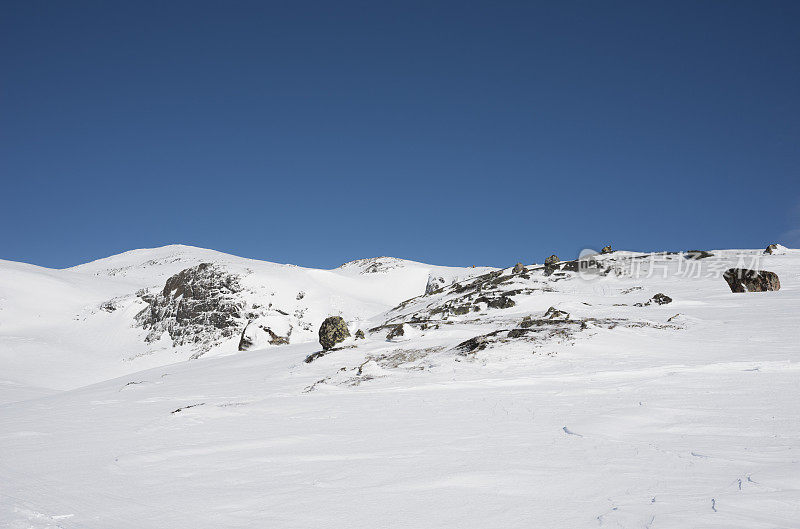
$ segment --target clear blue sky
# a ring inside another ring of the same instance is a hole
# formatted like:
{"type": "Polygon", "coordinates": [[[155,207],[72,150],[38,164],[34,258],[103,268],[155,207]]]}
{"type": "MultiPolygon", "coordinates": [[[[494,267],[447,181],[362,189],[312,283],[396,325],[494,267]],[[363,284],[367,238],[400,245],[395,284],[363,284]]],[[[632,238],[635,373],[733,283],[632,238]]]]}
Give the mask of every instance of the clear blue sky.
{"type": "Polygon", "coordinates": [[[206,2],[4,1],[0,5],[0,257],[62,268],[134,248],[184,243],[266,260],[329,268],[359,257],[390,255],[440,264],[509,266],[517,261],[540,262],[552,252],[566,257],[610,243],[619,248],[642,250],[764,246],[775,241],[800,246],[800,2],[665,1],[661,2],[206,2]]]}

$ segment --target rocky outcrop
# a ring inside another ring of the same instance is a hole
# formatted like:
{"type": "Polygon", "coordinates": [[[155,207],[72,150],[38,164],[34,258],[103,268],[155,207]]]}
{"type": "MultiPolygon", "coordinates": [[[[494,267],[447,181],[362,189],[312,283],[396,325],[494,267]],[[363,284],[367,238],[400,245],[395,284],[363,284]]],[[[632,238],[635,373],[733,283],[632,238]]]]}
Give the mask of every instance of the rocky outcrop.
{"type": "Polygon", "coordinates": [[[546,319],[569,319],[570,314],[564,311],[561,311],[552,306],[545,312],[544,317],[546,319]]]}
{"type": "Polygon", "coordinates": [[[672,298],[662,293],[656,293],[651,299],[646,302],[642,303],[634,303],[634,306],[639,307],[649,306],[654,304],[661,305],[669,304],[673,301],[672,298]]]}
{"type": "Polygon", "coordinates": [[[238,348],[242,352],[260,346],[265,345],[265,342],[271,345],[282,345],[289,344],[289,336],[281,336],[277,334],[268,327],[260,324],[249,322],[242,331],[238,348]]]}
{"type": "Polygon", "coordinates": [[[467,340],[458,344],[455,348],[459,353],[461,355],[473,354],[483,350],[489,345],[489,336],[481,335],[467,340]]]}
{"type": "Polygon", "coordinates": [[[670,297],[662,293],[656,293],[651,299],[648,303],[652,303],[660,305],[668,304],[674,301],[670,297]]]}
{"type": "Polygon", "coordinates": [[[514,274],[519,274],[525,271],[525,269],[524,265],[520,262],[519,262],[517,263],[516,263],[512,270],[513,275],[514,274]]]}
{"type": "Polygon", "coordinates": [[[431,294],[439,290],[445,286],[446,282],[444,278],[435,276],[429,276],[428,280],[426,285],[425,294],[431,294]]]}
{"type": "Polygon", "coordinates": [[[355,339],[365,339],[365,334],[363,330],[359,329],[355,332],[355,339]]]}
{"type": "Polygon", "coordinates": [[[550,275],[555,271],[559,269],[558,262],[559,264],[560,260],[557,255],[554,254],[546,258],[544,264],[544,271],[545,275],[550,275]]]}
{"type": "Polygon", "coordinates": [[[238,346],[238,351],[244,351],[249,350],[253,346],[255,342],[251,336],[247,334],[247,332],[249,325],[248,323],[242,331],[240,336],[240,340],[238,346]]]}
{"type": "Polygon", "coordinates": [[[484,296],[478,297],[475,301],[475,303],[486,303],[488,308],[501,309],[511,308],[511,307],[515,306],[515,302],[511,297],[504,295],[498,296],[484,296]]]}
{"type": "Polygon", "coordinates": [[[687,259],[694,260],[698,260],[714,256],[713,254],[704,250],[688,250],[684,256],[687,259]]]}
{"type": "Polygon", "coordinates": [[[391,340],[405,335],[404,324],[399,324],[394,326],[386,336],[387,340],[391,340]]]}
{"type": "Polygon", "coordinates": [[[766,271],[759,271],[744,269],[730,268],[723,275],[732,292],[736,293],[745,292],[752,292],[775,291],[780,290],[780,282],[778,276],[774,272],[766,271]]]}
{"type": "Polygon", "coordinates": [[[345,321],[341,316],[331,316],[324,320],[319,330],[319,342],[325,351],[331,349],[337,344],[345,340],[350,334],[345,321]]]}
{"type": "Polygon", "coordinates": [[[227,273],[222,267],[208,263],[188,268],[169,278],[161,292],[153,295],[141,290],[137,295],[149,305],[134,317],[138,325],[149,331],[145,339],[149,342],[159,340],[166,332],[172,340],[174,346],[193,344],[201,351],[207,350],[224,339],[235,335],[242,322],[244,305],[237,295],[241,290],[237,276],[227,273]]]}
{"type": "Polygon", "coordinates": [[[601,254],[608,254],[613,253],[614,250],[613,250],[611,245],[610,245],[603,247],[601,250],[601,254]]]}

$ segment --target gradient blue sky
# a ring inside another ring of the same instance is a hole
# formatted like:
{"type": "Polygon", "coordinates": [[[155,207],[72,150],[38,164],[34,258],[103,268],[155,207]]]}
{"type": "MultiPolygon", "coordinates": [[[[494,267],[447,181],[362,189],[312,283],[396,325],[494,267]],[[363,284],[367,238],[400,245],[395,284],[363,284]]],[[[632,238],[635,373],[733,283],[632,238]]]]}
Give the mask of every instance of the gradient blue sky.
{"type": "Polygon", "coordinates": [[[509,266],[517,261],[540,262],[552,252],[566,257],[607,244],[633,250],[764,247],[771,242],[800,245],[800,2],[301,2],[42,2],[0,2],[0,258],[64,267],[135,248],[185,243],[261,259],[328,268],[356,258],[389,255],[440,264],[509,266]]]}

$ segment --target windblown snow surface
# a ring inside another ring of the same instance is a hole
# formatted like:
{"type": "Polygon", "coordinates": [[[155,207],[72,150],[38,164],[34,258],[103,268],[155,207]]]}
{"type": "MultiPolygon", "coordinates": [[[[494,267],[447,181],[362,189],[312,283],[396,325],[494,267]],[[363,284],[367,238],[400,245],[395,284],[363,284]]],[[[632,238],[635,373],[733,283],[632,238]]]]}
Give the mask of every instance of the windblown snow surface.
{"type": "Polygon", "coordinates": [[[800,251],[722,250],[697,261],[680,254],[619,252],[596,257],[604,273],[592,275],[563,271],[548,275],[536,264],[517,274],[508,269],[438,267],[390,258],[357,261],[329,271],[255,261],[183,245],[136,251],[61,271],[0,260],[0,526],[12,528],[142,529],[364,527],[384,528],[679,527],[755,528],[800,527],[800,251]],[[259,321],[291,332],[289,345],[260,344],[255,350],[238,351],[238,335],[209,343],[201,355],[193,345],[174,346],[167,336],[148,342],[135,317],[146,305],[143,294],[160,291],[170,276],[201,263],[213,263],[239,277],[245,307],[260,306],[259,321]],[[720,274],[729,267],[750,265],[779,274],[781,291],[732,294],[720,274]],[[321,322],[328,315],[343,315],[351,331],[364,330],[366,339],[350,338],[322,356],[315,336],[321,322]],[[659,293],[671,297],[671,303],[647,302],[659,293]]]}

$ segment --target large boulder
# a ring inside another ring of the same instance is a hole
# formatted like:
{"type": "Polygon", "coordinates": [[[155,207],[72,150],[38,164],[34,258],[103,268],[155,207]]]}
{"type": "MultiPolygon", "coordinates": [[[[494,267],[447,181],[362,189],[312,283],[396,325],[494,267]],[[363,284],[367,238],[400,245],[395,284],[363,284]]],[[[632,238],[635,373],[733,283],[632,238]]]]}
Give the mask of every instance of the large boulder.
{"type": "Polygon", "coordinates": [[[601,250],[601,254],[608,254],[613,253],[613,250],[611,245],[610,245],[603,247],[601,250]]]}
{"type": "Polygon", "coordinates": [[[730,268],[723,275],[732,292],[736,293],[743,292],[752,292],[775,291],[780,290],[780,282],[778,276],[774,272],[766,271],[759,271],[746,269],[730,268]]]}
{"type": "Polygon", "coordinates": [[[324,320],[319,330],[319,341],[324,350],[332,349],[336,344],[345,340],[350,334],[345,321],[341,316],[331,316],[324,320]]]}
{"type": "Polygon", "coordinates": [[[525,269],[524,265],[520,262],[516,263],[512,270],[512,274],[517,274],[521,273],[525,271],[525,269]]]}

